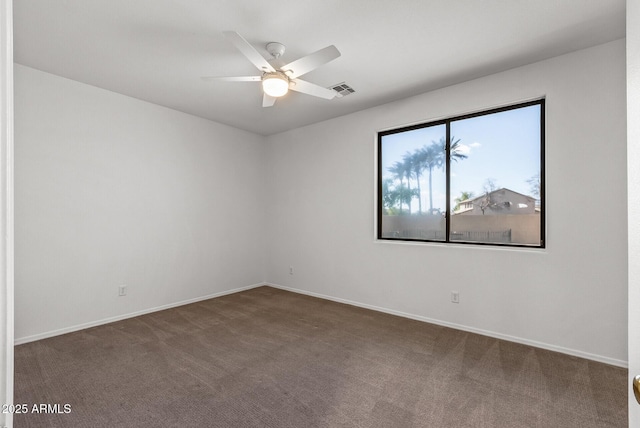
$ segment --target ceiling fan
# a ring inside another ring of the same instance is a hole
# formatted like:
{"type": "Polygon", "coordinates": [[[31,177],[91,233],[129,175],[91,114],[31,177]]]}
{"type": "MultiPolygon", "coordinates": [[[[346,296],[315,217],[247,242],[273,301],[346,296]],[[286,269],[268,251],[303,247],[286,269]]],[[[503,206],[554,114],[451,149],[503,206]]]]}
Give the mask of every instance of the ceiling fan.
{"type": "Polygon", "coordinates": [[[273,58],[270,63],[250,44],[239,34],[233,31],[222,32],[226,38],[259,69],[262,75],[252,76],[218,77],[202,77],[203,80],[212,81],[247,82],[261,82],[264,93],[262,107],[268,107],[273,106],[277,98],[283,96],[290,90],[326,99],[332,99],[337,95],[336,91],[297,78],[337,58],[341,55],[337,48],[331,45],[299,59],[281,66],[279,58],[284,54],[285,47],[282,43],[272,42],[267,44],[266,48],[273,58]]]}

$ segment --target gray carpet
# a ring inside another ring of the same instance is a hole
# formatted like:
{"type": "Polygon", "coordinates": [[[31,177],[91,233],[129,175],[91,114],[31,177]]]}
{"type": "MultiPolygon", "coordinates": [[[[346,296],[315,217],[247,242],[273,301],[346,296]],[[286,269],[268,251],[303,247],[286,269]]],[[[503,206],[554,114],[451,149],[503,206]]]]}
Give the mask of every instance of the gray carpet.
{"type": "Polygon", "coordinates": [[[15,427],[454,427],[622,427],[627,425],[627,370],[570,356],[270,288],[262,287],[15,347],[15,404],[60,404],[59,412],[15,414],[15,427]],[[64,413],[64,404],[71,404],[71,413],[64,413]]]}

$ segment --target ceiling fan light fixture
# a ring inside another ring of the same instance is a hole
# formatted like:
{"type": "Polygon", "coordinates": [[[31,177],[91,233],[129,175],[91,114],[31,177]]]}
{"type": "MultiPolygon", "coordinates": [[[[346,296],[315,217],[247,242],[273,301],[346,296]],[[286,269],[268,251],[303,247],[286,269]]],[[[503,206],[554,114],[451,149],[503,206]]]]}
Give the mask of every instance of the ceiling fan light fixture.
{"type": "Polygon", "coordinates": [[[288,92],[289,88],[289,81],[288,77],[281,72],[275,72],[273,73],[267,73],[263,76],[262,81],[262,85],[264,92],[268,95],[272,97],[280,97],[284,95],[288,92]]]}
{"type": "Polygon", "coordinates": [[[331,45],[305,56],[287,64],[281,65],[282,61],[279,60],[285,52],[285,47],[282,43],[272,42],[267,44],[266,49],[275,61],[270,62],[238,33],[234,31],[224,31],[224,35],[262,74],[255,76],[243,76],[212,78],[204,77],[203,80],[218,80],[234,82],[261,82],[263,91],[263,107],[272,107],[277,99],[287,94],[289,90],[329,100],[335,98],[338,92],[333,88],[325,88],[298,78],[341,56],[337,48],[331,45]]]}

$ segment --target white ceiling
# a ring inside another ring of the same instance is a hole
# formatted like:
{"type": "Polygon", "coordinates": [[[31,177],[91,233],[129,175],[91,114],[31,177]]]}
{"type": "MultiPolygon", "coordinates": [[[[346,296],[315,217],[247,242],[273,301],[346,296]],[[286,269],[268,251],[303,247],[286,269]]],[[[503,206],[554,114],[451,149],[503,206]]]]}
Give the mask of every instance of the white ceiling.
{"type": "Polygon", "coordinates": [[[279,0],[16,0],[14,4],[14,56],[17,63],[260,134],[267,135],[317,122],[413,95],[624,37],[625,33],[625,0],[279,0]],[[288,46],[283,59],[287,63],[333,43],[341,52],[341,57],[304,76],[305,80],[324,86],[344,81],[357,90],[355,94],[329,101],[297,93],[290,93],[270,108],[261,108],[261,90],[258,83],[205,82],[199,76],[256,75],[255,67],[220,34],[227,30],[237,31],[268,58],[264,44],[276,40],[288,46]]]}

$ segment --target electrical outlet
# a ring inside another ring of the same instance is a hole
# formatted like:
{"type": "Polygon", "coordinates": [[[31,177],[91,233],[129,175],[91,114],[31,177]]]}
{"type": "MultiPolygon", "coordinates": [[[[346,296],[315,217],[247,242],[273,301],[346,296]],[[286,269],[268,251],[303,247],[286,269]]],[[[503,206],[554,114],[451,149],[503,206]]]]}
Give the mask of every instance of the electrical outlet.
{"type": "Polygon", "coordinates": [[[125,285],[120,285],[118,289],[118,296],[126,296],[127,292],[127,286],[125,285]]]}
{"type": "Polygon", "coordinates": [[[451,302],[454,303],[459,303],[459,292],[457,291],[451,291],[451,302]]]}
{"type": "Polygon", "coordinates": [[[292,275],[294,274],[294,270],[292,266],[290,266],[289,269],[289,274],[292,275]]]}

